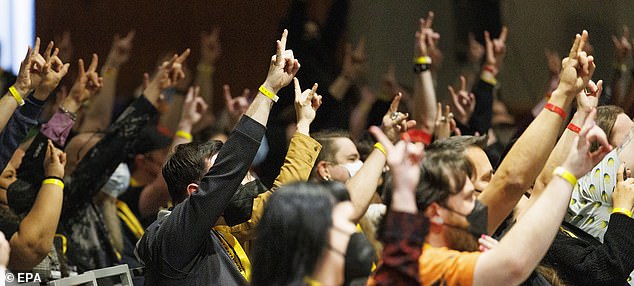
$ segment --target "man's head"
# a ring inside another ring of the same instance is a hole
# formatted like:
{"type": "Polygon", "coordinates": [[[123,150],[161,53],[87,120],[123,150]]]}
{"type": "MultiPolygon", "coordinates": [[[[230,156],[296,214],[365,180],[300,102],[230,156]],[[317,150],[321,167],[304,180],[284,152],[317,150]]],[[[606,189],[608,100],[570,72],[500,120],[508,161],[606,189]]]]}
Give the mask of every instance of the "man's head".
{"type": "Polygon", "coordinates": [[[313,134],[313,136],[322,146],[321,151],[317,158],[310,177],[316,180],[322,180],[326,181],[331,180],[342,182],[346,181],[352,176],[361,168],[362,164],[359,153],[355,145],[349,137],[347,133],[340,131],[327,131],[313,134]]]}
{"type": "Polygon", "coordinates": [[[164,178],[167,184],[169,193],[174,204],[178,204],[184,200],[192,193],[196,191],[201,180],[214,163],[217,154],[222,146],[222,142],[214,140],[203,142],[194,142],[178,145],[174,153],[172,154],[163,167],[162,172],[164,178]]]}
{"type": "Polygon", "coordinates": [[[423,211],[430,221],[430,241],[446,246],[452,249],[463,251],[472,251],[477,250],[478,244],[476,239],[469,231],[469,222],[467,218],[475,208],[476,204],[475,190],[470,178],[472,174],[472,167],[465,155],[465,149],[459,145],[454,145],[453,147],[437,148],[426,151],[426,157],[423,162],[420,182],[417,188],[417,202],[419,209],[423,211]]]}
{"type": "Polygon", "coordinates": [[[625,114],[623,109],[617,106],[608,105],[606,106],[600,106],[597,108],[596,123],[606,134],[610,144],[614,146],[619,146],[623,143],[625,139],[630,133],[630,131],[634,125],[631,119],[625,114]]]}
{"type": "Polygon", "coordinates": [[[488,185],[493,175],[493,168],[485,152],[487,140],[487,136],[455,136],[442,140],[433,142],[428,149],[431,150],[438,148],[439,149],[461,148],[465,150],[465,155],[473,167],[472,182],[476,190],[476,194],[481,193],[488,185]]]}
{"type": "Polygon", "coordinates": [[[149,183],[160,174],[163,163],[167,160],[166,159],[172,142],[172,138],[162,133],[157,127],[151,125],[144,128],[139,135],[134,147],[134,152],[135,154],[131,164],[129,163],[132,175],[139,183],[144,185],[149,183]]]}
{"type": "Polygon", "coordinates": [[[79,164],[81,160],[103,137],[103,133],[82,133],[73,137],[68,143],[65,148],[65,151],[67,155],[67,162],[65,168],[65,176],[70,176],[74,171],[79,164]]]}

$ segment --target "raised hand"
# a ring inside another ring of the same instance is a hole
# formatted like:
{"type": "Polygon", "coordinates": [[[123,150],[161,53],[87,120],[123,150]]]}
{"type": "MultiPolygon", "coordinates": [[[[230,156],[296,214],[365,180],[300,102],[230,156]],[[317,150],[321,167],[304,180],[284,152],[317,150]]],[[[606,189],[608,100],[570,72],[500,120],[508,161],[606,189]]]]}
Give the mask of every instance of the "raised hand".
{"type": "Polygon", "coordinates": [[[579,133],[579,137],[575,139],[574,146],[563,165],[564,168],[573,174],[576,178],[580,178],[588,172],[608,153],[612,150],[612,146],[608,142],[607,137],[603,130],[597,126],[595,122],[596,114],[596,109],[593,109],[586,118],[582,129],[579,133]],[[591,153],[590,148],[592,142],[596,142],[599,146],[597,150],[591,153]]]}
{"type": "Polygon", "coordinates": [[[25,58],[21,63],[19,72],[14,86],[21,96],[25,98],[35,87],[39,85],[42,75],[45,71],[46,60],[40,55],[39,56],[40,41],[39,37],[37,37],[33,48],[29,47],[25,58]]]}
{"type": "Polygon", "coordinates": [[[222,51],[220,42],[219,37],[220,29],[216,27],[210,33],[202,32],[201,35],[201,62],[208,65],[213,66],[221,55],[222,51]]]}
{"type": "Polygon", "coordinates": [[[93,54],[92,57],[91,62],[87,70],[85,68],[83,59],[78,59],[79,74],[69,93],[69,95],[63,104],[64,107],[73,111],[77,111],[84,102],[89,99],[101,88],[103,80],[97,72],[98,60],[97,54],[93,54]]]}
{"type": "Polygon", "coordinates": [[[506,44],[507,32],[508,30],[506,26],[503,26],[499,36],[499,38],[492,40],[488,31],[485,31],[484,34],[486,50],[486,64],[494,68],[499,71],[506,53],[506,44]]]}
{"type": "Polygon", "coordinates": [[[438,140],[444,139],[450,137],[452,131],[457,129],[455,120],[454,119],[454,115],[451,111],[451,107],[448,105],[445,106],[445,110],[443,114],[442,107],[442,103],[438,102],[437,104],[437,108],[435,124],[434,133],[435,139],[438,140]]]}
{"type": "Polygon", "coordinates": [[[455,117],[457,121],[464,125],[467,125],[475,109],[475,98],[474,94],[468,91],[466,85],[466,79],[464,76],[460,76],[461,85],[459,90],[456,92],[453,87],[449,85],[448,88],[452,101],[452,106],[456,113],[455,117]]]}
{"type": "Polygon", "coordinates": [[[50,176],[60,178],[64,178],[64,170],[66,162],[66,153],[55,147],[50,139],[49,139],[45,158],[44,163],[44,168],[45,176],[50,176]]]}
{"type": "Polygon", "coordinates": [[[232,122],[237,123],[240,117],[245,113],[249,106],[249,102],[250,90],[248,89],[244,89],[241,96],[233,97],[231,93],[230,86],[226,84],[223,87],[225,102],[225,106],[230,118],[232,122]]]}
{"type": "Polygon", "coordinates": [[[183,68],[183,63],[190,54],[190,49],[186,49],[180,56],[176,54],[168,61],[163,62],[161,66],[160,66],[156,75],[150,82],[147,87],[153,86],[157,86],[161,90],[169,88],[174,87],[177,83],[185,78],[185,74],[183,68]]]}
{"type": "Polygon", "coordinates": [[[134,30],[131,30],[125,37],[121,37],[119,34],[115,34],[113,42],[105,63],[103,66],[113,68],[118,68],[129,60],[133,46],[132,42],[136,34],[134,30]]]}
{"type": "Polygon", "coordinates": [[[310,125],[315,118],[316,112],[322,103],[322,96],[316,93],[318,85],[316,82],[311,89],[307,89],[302,92],[298,78],[294,78],[295,103],[295,107],[297,120],[297,125],[298,131],[306,135],[310,135],[309,130],[310,125]]]}
{"type": "Polygon", "coordinates": [[[548,66],[549,73],[553,76],[555,75],[559,75],[561,70],[561,62],[559,54],[555,51],[545,48],[544,51],[548,66]]]}
{"type": "Polygon", "coordinates": [[[200,121],[207,110],[208,106],[202,97],[199,96],[200,87],[194,86],[188,88],[188,92],[186,96],[183,104],[181,116],[180,123],[185,123],[190,125],[188,126],[192,126],[200,121]]]}
{"type": "Polygon", "coordinates": [[[430,10],[428,13],[427,19],[423,18],[419,18],[419,30],[415,34],[415,47],[414,51],[415,57],[423,57],[427,56],[431,57],[432,61],[431,68],[434,70],[438,70],[442,62],[443,57],[441,52],[438,48],[438,41],[440,37],[439,33],[435,32],[432,28],[433,21],[434,17],[434,13],[430,10]]]}
{"type": "Polygon", "coordinates": [[[387,137],[393,142],[397,142],[400,138],[400,133],[408,131],[406,130],[413,127],[417,124],[415,120],[408,120],[410,114],[404,114],[398,111],[399,104],[402,96],[399,92],[394,98],[387,112],[384,116],[382,120],[382,124],[381,128],[387,137]]]}
{"type": "Polygon", "coordinates": [[[420,166],[421,162],[424,157],[424,146],[421,144],[412,144],[408,140],[400,141],[394,145],[391,139],[376,126],[372,126],[369,130],[386,151],[387,161],[392,177],[392,191],[393,198],[391,207],[395,210],[400,211],[404,211],[413,213],[417,212],[417,207],[415,201],[415,192],[420,179],[420,166]]]}
{"type": "Polygon", "coordinates": [[[282,88],[288,85],[292,80],[294,78],[300,67],[299,61],[295,59],[292,50],[286,50],[286,44],[288,35],[288,31],[285,29],[280,40],[276,41],[276,55],[272,57],[267,77],[263,85],[271,92],[276,93],[282,88]]]}
{"type": "Polygon", "coordinates": [[[5,237],[4,233],[0,231],[0,267],[6,268],[8,264],[10,255],[10,245],[8,241],[5,237]]]}
{"type": "Polygon", "coordinates": [[[574,42],[569,53],[568,57],[563,59],[562,64],[562,70],[560,76],[560,82],[557,89],[570,97],[575,96],[585,87],[586,87],[596,67],[595,65],[593,56],[588,56],[586,52],[582,50],[588,41],[588,33],[584,30],[581,35],[577,34],[574,42]]]}
{"type": "Polygon", "coordinates": [[[623,25],[621,35],[617,37],[617,35],[612,35],[612,39],[615,49],[614,54],[616,63],[619,65],[625,64],[627,58],[630,54],[632,49],[632,45],[630,42],[629,28],[627,25],[623,25]]]}
{"type": "Polygon", "coordinates": [[[365,75],[367,68],[366,64],[367,62],[367,56],[365,50],[365,37],[361,37],[357,45],[353,50],[352,44],[348,43],[346,46],[343,63],[342,72],[343,76],[353,81],[357,81],[365,75]]]}
{"type": "Polygon", "coordinates": [[[57,47],[51,54],[51,50],[53,47],[53,42],[50,42],[44,54],[45,64],[47,71],[42,73],[43,77],[40,83],[36,88],[34,95],[34,97],[40,100],[46,100],[51,93],[58,85],[61,80],[67,73],[71,64],[64,64],[58,56],[59,50],[57,47]]]}
{"type": "Polygon", "coordinates": [[[598,106],[599,99],[602,93],[603,87],[603,81],[599,80],[595,85],[594,81],[590,80],[586,89],[587,90],[583,90],[577,94],[577,112],[583,112],[588,115],[592,110],[598,106]]]}
{"type": "Polygon", "coordinates": [[[485,50],[484,46],[479,43],[475,38],[474,34],[470,32],[468,35],[468,47],[469,45],[468,59],[470,63],[478,65],[480,64],[485,53],[485,50]]]}
{"type": "Polygon", "coordinates": [[[634,205],[634,178],[630,178],[631,174],[631,170],[625,168],[625,163],[621,163],[621,164],[617,172],[617,180],[616,187],[612,195],[612,204],[613,208],[621,208],[632,211],[631,210],[634,205]]]}

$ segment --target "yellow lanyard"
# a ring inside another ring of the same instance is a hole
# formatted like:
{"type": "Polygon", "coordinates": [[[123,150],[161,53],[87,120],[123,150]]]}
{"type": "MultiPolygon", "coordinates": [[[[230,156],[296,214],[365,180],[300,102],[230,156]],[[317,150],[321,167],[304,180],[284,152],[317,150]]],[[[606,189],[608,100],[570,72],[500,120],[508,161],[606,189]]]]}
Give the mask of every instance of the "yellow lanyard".
{"type": "Polygon", "coordinates": [[[219,234],[220,241],[239,271],[244,276],[247,281],[250,281],[250,275],[251,267],[249,259],[242,247],[236,238],[229,232],[229,227],[225,226],[216,226],[212,229],[219,234]]]}
{"type": "Polygon", "coordinates": [[[127,226],[134,234],[139,240],[144,234],[144,229],[141,224],[136,217],[129,208],[127,204],[121,200],[117,200],[116,204],[118,212],[117,211],[118,216],[127,226]]]}

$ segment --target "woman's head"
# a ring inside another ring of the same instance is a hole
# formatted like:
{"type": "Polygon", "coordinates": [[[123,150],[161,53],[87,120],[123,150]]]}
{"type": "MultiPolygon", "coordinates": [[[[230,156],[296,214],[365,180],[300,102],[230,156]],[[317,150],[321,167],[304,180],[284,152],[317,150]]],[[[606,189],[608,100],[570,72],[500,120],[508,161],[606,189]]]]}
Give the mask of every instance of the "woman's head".
{"type": "Polygon", "coordinates": [[[605,106],[600,106],[597,108],[596,123],[606,134],[610,144],[614,146],[620,146],[626,138],[634,124],[630,118],[625,114],[623,109],[617,106],[609,105],[605,106]]]}
{"type": "Polygon", "coordinates": [[[326,186],[318,184],[296,183],[283,187],[271,196],[258,227],[258,245],[256,243],[251,285],[288,285],[301,282],[306,277],[311,275],[323,251],[328,246],[328,232],[332,224],[332,211],[336,200],[326,186]]]}

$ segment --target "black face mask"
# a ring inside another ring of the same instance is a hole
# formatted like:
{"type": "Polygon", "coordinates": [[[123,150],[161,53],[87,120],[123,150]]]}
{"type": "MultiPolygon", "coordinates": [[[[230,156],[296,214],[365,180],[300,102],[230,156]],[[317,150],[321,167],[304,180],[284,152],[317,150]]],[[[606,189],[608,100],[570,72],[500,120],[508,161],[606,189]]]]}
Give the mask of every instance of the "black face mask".
{"type": "Polygon", "coordinates": [[[470,214],[465,217],[469,223],[468,231],[472,234],[477,238],[484,234],[488,234],[488,206],[484,205],[480,201],[476,199],[474,207],[470,214]]]}
{"type": "Polygon", "coordinates": [[[488,206],[484,205],[480,201],[476,199],[474,207],[471,212],[467,215],[462,214],[450,208],[444,207],[447,209],[457,214],[465,217],[469,224],[467,231],[477,238],[479,238],[484,234],[488,234],[488,206]]]}
{"type": "Polygon", "coordinates": [[[348,285],[353,281],[361,278],[365,279],[370,275],[372,266],[376,257],[374,249],[363,233],[356,232],[351,235],[346,251],[345,256],[344,276],[345,280],[344,285],[348,285]]]}
{"type": "Polygon", "coordinates": [[[228,226],[234,226],[247,221],[251,218],[254,198],[256,198],[258,195],[267,191],[267,189],[258,178],[241,186],[240,186],[229,202],[224,211],[224,217],[225,221],[228,226]]]}

